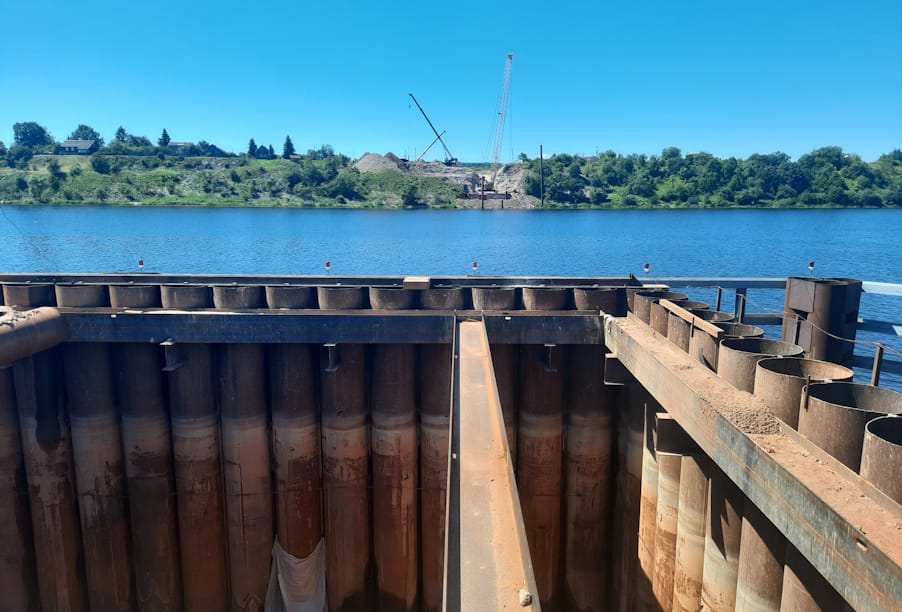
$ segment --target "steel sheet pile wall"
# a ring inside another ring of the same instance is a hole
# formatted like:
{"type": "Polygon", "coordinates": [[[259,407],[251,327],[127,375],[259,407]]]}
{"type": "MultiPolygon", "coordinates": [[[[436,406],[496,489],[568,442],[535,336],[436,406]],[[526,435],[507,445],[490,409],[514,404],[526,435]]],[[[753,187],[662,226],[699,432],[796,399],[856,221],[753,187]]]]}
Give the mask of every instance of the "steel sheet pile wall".
{"type": "MultiPolygon", "coordinates": [[[[184,344],[161,335],[140,343],[70,343],[21,360],[0,373],[0,610],[222,610],[262,610],[270,586],[273,551],[297,562],[322,557],[329,610],[440,610],[442,606],[453,348],[445,343],[291,344],[272,338],[227,344],[184,344]]],[[[492,361],[541,607],[546,610],[760,610],[838,608],[843,599],[664,409],[658,400],[626,373],[608,376],[604,345],[518,343],[492,343],[492,361]]],[[[760,328],[708,321],[722,317],[708,309],[689,316],[684,293],[636,292],[628,297],[645,323],[738,388],[761,396],[791,426],[834,455],[895,499],[899,494],[885,474],[899,468],[900,427],[893,421],[863,429],[872,416],[902,411],[897,397],[832,383],[804,384],[846,378],[848,369],[796,357],[760,361],[772,354],[798,355],[799,347],[760,338],[760,328]],[[829,410],[862,421],[851,449],[833,450],[834,430],[805,428],[817,410],[829,410]]],[[[60,285],[3,286],[6,303],[30,306],[208,309],[251,312],[256,309],[395,310],[529,309],[528,317],[576,308],[625,314],[628,294],[624,289],[540,287],[444,287],[415,291],[399,287],[260,285],[60,285]]]]}

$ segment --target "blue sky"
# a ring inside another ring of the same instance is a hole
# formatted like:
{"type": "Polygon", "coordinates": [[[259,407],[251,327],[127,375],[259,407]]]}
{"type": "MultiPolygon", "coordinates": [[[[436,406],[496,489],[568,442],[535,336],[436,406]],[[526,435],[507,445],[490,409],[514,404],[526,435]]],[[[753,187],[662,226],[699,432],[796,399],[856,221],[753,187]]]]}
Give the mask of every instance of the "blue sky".
{"type": "Polygon", "coordinates": [[[493,127],[506,53],[514,53],[510,104],[501,160],[510,160],[522,151],[534,158],[541,143],[547,152],[593,154],[597,150],[653,154],[670,145],[727,157],[781,151],[795,158],[819,146],[838,145],[869,160],[902,145],[902,3],[898,0],[800,2],[796,0],[561,2],[422,1],[368,2],[91,1],[5,0],[0,35],[0,139],[10,145],[13,122],[37,120],[61,140],[80,123],[90,124],[110,140],[118,125],[155,141],[164,127],[175,140],[206,140],[232,151],[245,151],[249,137],[280,150],[287,133],[300,151],[326,143],[353,157],[371,151],[416,157],[433,136],[406,94],[414,92],[458,158],[473,162],[491,158],[493,127]]]}

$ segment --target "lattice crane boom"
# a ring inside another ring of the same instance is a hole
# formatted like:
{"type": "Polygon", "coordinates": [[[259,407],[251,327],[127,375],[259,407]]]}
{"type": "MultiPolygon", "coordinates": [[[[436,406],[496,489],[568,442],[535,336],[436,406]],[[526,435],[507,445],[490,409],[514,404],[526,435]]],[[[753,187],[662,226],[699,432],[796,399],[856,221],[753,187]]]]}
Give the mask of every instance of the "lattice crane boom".
{"type": "Polygon", "coordinates": [[[498,165],[503,137],[510,85],[513,54],[507,54],[507,56],[497,114],[497,120],[494,139],[493,156],[493,162],[492,166],[493,174],[496,170],[498,165]]]}

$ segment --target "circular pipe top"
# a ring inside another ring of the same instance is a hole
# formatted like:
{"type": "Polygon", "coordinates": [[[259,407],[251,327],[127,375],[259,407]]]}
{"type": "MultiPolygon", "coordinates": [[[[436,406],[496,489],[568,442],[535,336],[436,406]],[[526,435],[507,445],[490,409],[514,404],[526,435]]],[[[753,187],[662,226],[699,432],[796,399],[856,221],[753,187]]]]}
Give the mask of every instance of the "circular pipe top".
{"type": "Polygon", "coordinates": [[[797,357],[778,357],[774,358],[766,358],[758,361],[758,367],[780,375],[816,382],[851,381],[853,376],[853,371],[847,367],[830,362],[797,357]]]}
{"type": "Polygon", "coordinates": [[[785,356],[790,357],[802,354],[803,350],[800,346],[782,341],[775,340],[756,337],[741,337],[737,338],[726,338],[721,343],[721,347],[751,354],[774,356],[785,356]]]}
{"type": "Polygon", "coordinates": [[[807,386],[809,397],[820,401],[824,403],[849,409],[886,414],[902,414],[902,393],[889,389],[871,386],[866,384],[849,382],[831,382],[829,383],[813,383],[807,386]]]}
{"type": "Polygon", "coordinates": [[[703,302],[686,299],[684,300],[670,300],[671,302],[680,307],[687,310],[695,309],[700,310],[710,310],[710,304],[703,302]]]}
{"type": "Polygon", "coordinates": [[[734,320],[734,315],[731,313],[720,311],[716,311],[705,309],[686,309],[691,313],[701,319],[713,322],[728,322],[734,320]]]}
{"type": "Polygon", "coordinates": [[[885,442],[901,449],[902,449],[902,418],[896,414],[876,418],[868,422],[866,426],[866,432],[881,439],[885,442]]]}
{"type": "Polygon", "coordinates": [[[713,325],[724,330],[725,334],[724,338],[762,337],[765,333],[762,328],[752,325],[740,323],[714,321],[713,325]]]}

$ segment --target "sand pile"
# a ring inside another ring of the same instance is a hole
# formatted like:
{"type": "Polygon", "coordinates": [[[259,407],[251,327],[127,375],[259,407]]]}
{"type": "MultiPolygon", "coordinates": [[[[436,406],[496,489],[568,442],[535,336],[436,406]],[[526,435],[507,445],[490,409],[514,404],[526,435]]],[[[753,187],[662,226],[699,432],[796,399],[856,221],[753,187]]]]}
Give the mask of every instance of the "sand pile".
{"type": "Polygon", "coordinates": [[[366,153],[355,163],[355,167],[362,173],[369,172],[381,172],[395,170],[400,170],[400,159],[391,152],[384,156],[377,153],[366,153]]]}

